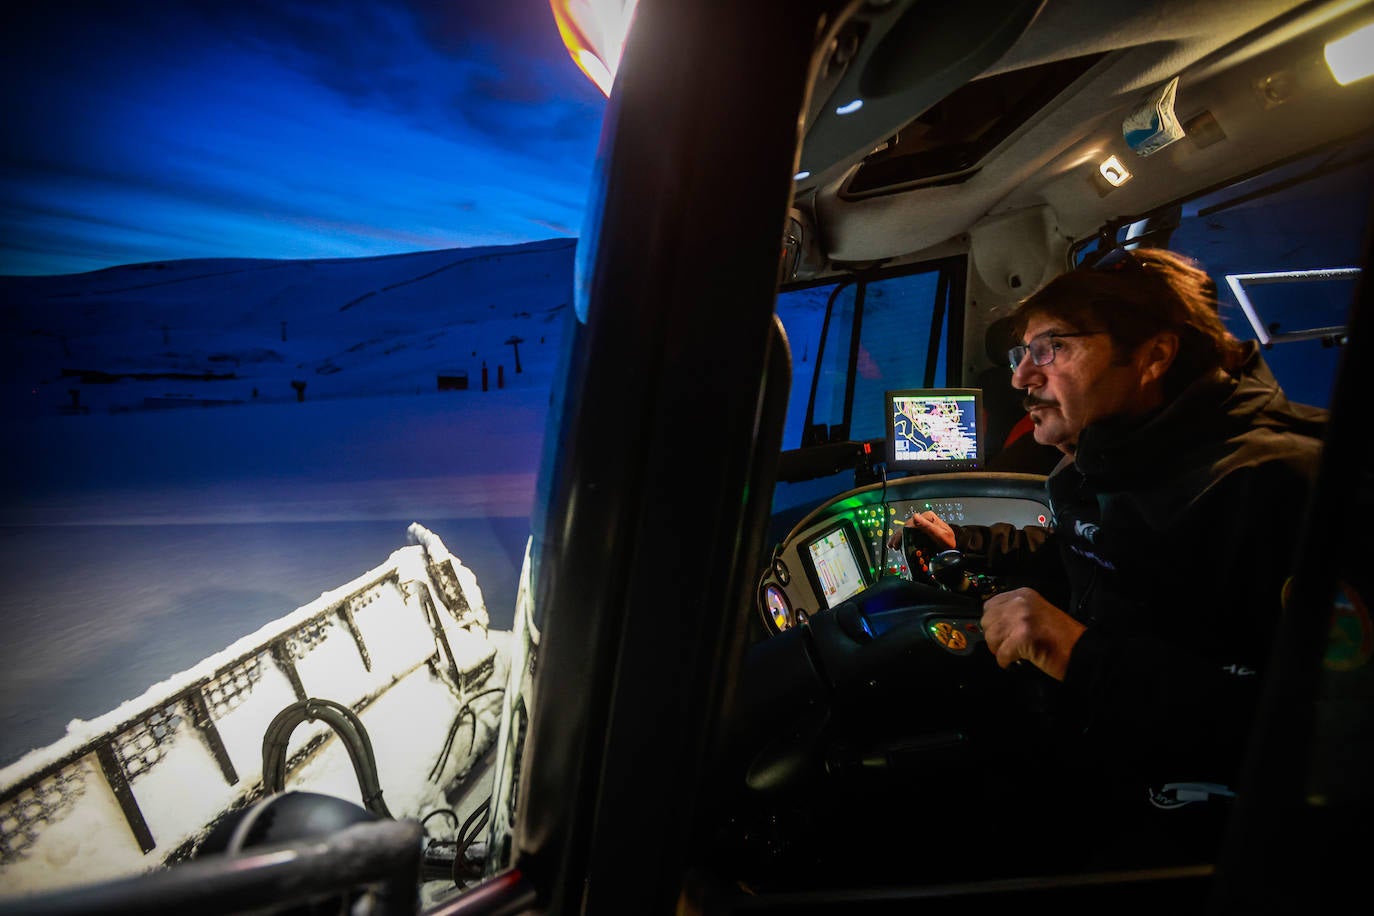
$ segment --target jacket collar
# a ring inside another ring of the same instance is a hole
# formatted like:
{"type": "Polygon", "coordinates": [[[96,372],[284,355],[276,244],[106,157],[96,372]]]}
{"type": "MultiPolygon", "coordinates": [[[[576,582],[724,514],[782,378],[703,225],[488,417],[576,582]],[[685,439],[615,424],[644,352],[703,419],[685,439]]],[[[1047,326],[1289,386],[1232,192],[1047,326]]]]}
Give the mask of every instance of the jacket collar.
{"type": "Polygon", "coordinates": [[[1276,380],[1261,356],[1257,342],[1249,341],[1242,364],[1231,374],[1219,369],[1194,381],[1169,403],[1143,417],[1111,418],[1089,425],[1081,432],[1073,463],[1086,475],[1122,475],[1157,467],[1161,461],[1172,461],[1196,439],[1214,440],[1255,424],[1259,415],[1289,406],[1276,380]]]}

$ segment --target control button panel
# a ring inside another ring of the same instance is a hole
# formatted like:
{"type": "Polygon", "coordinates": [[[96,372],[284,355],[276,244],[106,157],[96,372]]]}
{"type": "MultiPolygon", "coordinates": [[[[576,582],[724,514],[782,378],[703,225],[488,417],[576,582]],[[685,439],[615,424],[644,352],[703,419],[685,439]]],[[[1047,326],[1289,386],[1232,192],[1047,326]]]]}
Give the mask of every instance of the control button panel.
{"type": "Polygon", "coordinates": [[[876,575],[878,571],[875,566],[880,563],[885,564],[882,575],[886,576],[900,573],[901,569],[894,566],[887,547],[887,540],[894,528],[897,509],[893,506],[873,505],[858,509],[855,513],[855,520],[865,543],[872,568],[871,572],[876,575]]]}
{"type": "Polygon", "coordinates": [[[953,618],[937,618],[927,622],[927,630],[932,639],[948,652],[958,655],[970,655],[976,646],[984,640],[982,629],[978,622],[973,620],[953,618]]]}

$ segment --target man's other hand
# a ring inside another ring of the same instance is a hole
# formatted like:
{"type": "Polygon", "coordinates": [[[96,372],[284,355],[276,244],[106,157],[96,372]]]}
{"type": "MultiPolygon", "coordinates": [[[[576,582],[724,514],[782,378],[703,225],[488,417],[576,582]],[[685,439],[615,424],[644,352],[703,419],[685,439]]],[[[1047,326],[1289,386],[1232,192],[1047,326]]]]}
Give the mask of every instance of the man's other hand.
{"type": "Polygon", "coordinates": [[[902,529],[898,530],[890,539],[889,546],[894,549],[901,548],[904,532],[907,538],[918,535],[914,542],[917,546],[927,542],[934,547],[934,552],[952,549],[956,546],[955,534],[950,525],[932,511],[928,510],[914,515],[907,519],[902,529]]]}
{"type": "Polygon", "coordinates": [[[1086,628],[1062,610],[1051,604],[1034,589],[1020,588],[991,596],[984,602],[981,625],[988,647],[995,655],[1000,666],[1006,668],[1018,660],[1027,660],[1055,679],[1063,681],[1072,649],[1086,628]]]}

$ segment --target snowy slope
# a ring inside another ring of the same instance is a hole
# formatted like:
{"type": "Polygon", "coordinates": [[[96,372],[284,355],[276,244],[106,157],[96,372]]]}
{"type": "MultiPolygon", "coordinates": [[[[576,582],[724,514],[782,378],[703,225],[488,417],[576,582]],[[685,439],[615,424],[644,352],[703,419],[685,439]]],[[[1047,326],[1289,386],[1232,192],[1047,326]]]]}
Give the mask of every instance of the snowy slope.
{"type": "Polygon", "coordinates": [[[8,415],[34,415],[64,410],[136,409],[178,398],[204,402],[296,401],[298,394],[291,382],[304,382],[306,399],[434,391],[438,374],[466,372],[475,388],[485,361],[493,388],[500,365],[507,384],[547,384],[554,350],[547,342],[570,303],[573,240],[553,240],[517,246],[449,250],[371,258],[306,261],[200,260],[135,265],[70,276],[0,278],[0,334],[7,356],[0,368],[8,415]],[[513,337],[526,341],[519,354],[523,372],[516,373],[513,337]]]}

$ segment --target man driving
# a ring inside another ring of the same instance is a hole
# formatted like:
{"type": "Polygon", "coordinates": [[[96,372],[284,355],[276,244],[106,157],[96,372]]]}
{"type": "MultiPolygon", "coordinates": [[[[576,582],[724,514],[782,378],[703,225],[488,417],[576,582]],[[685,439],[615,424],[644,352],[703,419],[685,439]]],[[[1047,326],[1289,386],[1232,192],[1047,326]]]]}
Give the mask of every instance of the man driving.
{"type": "Polygon", "coordinates": [[[905,529],[907,549],[923,540],[937,549],[958,547],[992,573],[1013,572],[1057,546],[1054,582],[998,592],[984,602],[980,627],[1001,667],[1034,665],[1056,726],[1054,770],[1065,759],[1112,791],[1166,809],[1231,795],[1235,785],[1319,454],[1325,413],[1289,402],[1252,342],[1242,343],[1225,331],[1209,276],[1188,259],[1161,249],[1116,250],[1094,264],[1059,276],[1015,311],[1019,342],[1008,355],[1038,442],[1058,447],[1065,456],[1047,479],[1053,533],[954,529],[930,511],[911,517],[905,529]]]}

